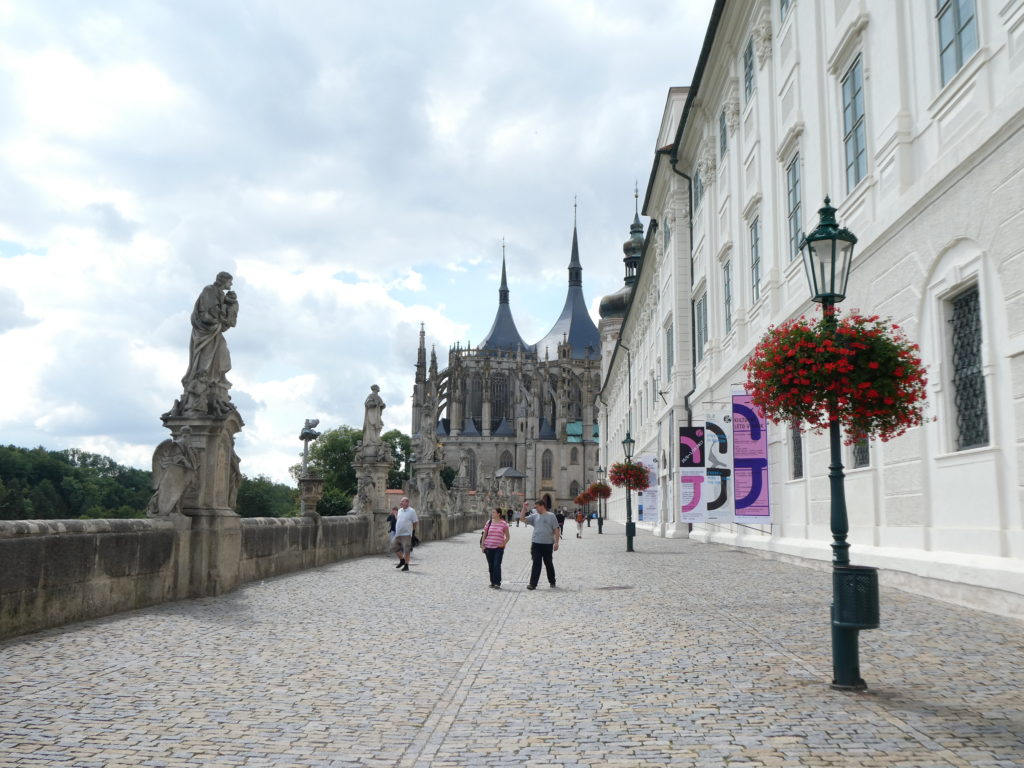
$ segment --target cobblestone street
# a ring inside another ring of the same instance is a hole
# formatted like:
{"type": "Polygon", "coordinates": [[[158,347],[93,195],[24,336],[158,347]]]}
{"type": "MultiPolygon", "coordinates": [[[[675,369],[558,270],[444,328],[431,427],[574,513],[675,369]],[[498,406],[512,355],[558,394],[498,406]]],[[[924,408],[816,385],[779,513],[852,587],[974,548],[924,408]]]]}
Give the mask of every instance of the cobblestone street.
{"type": "Polygon", "coordinates": [[[1024,626],[1019,622],[888,589],[882,591],[882,629],[861,633],[862,673],[871,690],[858,694],[832,691],[828,617],[831,583],[827,572],[780,563],[723,547],[638,535],[635,554],[626,554],[622,526],[586,527],[580,540],[569,522],[563,546],[555,557],[559,588],[527,591],[529,529],[513,525],[501,591],[489,589],[485,561],[472,534],[419,547],[408,574],[384,556],[358,559],[249,585],[224,597],[178,602],[0,642],[0,766],[783,766],[1024,766],[1024,626]]]}

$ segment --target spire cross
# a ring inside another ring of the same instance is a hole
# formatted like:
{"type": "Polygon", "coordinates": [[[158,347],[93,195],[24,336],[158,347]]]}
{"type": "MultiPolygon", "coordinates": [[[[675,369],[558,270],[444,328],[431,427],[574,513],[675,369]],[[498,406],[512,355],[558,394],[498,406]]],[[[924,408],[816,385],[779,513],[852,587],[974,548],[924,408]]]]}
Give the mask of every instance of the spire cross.
{"type": "Polygon", "coordinates": [[[574,228],[576,227],[577,221],[577,195],[574,194],[574,228]]]}
{"type": "Polygon", "coordinates": [[[635,206],[635,213],[639,214],[638,213],[638,180],[635,180],[634,190],[635,206]]]}

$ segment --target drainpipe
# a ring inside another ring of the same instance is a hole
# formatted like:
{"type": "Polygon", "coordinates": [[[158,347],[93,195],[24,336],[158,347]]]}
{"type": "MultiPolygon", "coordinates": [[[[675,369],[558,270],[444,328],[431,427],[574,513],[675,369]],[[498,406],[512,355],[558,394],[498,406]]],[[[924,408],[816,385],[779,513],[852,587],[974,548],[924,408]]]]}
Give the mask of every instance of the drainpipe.
{"type": "MultiPolygon", "coordinates": [[[[684,405],[687,416],[687,426],[692,426],[692,407],[690,403],[690,398],[696,390],[696,347],[695,308],[691,295],[691,389],[684,395],[684,405]]],[[[688,187],[688,219],[689,235],[688,239],[690,252],[691,266],[691,289],[693,280],[692,271],[693,247],[693,227],[692,178],[677,168],[678,157],[673,155],[670,159],[672,171],[686,180],[688,187]]]]}

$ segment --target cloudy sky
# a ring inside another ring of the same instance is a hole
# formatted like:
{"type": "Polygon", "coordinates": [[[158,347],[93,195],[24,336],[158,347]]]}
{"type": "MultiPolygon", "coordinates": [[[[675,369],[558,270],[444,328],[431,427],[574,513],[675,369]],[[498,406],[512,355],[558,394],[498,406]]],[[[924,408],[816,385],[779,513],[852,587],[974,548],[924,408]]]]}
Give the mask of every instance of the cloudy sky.
{"type": "Polygon", "coordinates": [[[556,320],[565,296],[575,197],[585,293],[596,321],[599,298],[622,286],[622,243],[632,218],[634,181],[644,190],[668,88],[690,83],[713,0],[396,0],[384,4],[343,0],[175,0],[128,3],[121,0],[0,0],[0,443],[52,449],[78,447],[147,469],[155,446],[168,435],[159,418],[179,394],[187,365],[190,311],[198,293],[221,269],[233,272],[240,305],[239,325],[228,333],[233,399],[247,425],[237,441],[244,472],[285,481],[302,445],[296,438],[305,417],[319,417],[323,427],[362,424],[363,401],[375,382],[386,402],[385,427],[409,431],[411,390],[420,322],[443,367],[451,344],[480,343],[493,321],[505,238],[512,311],[526,341],[538,341],[556,320]]]}

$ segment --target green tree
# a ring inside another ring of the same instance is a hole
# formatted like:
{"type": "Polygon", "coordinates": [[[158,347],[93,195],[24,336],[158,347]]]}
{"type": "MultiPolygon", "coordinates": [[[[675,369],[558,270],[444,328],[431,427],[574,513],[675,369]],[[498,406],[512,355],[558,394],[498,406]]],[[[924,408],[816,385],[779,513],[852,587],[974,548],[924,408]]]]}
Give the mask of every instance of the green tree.
{"type": "MultiPolygon", "coordinates": [[[[362,431],[343,425],[337,428],[325,431],[320,438],[310,444],[308,466],[310,473],[324,478],[325,498],[328,491],[335,491],[348,497],[350,502],[357,490],[357,480],[353,462],[355,458],[355,448],[362,438],[362,431]]],[[[298,464],[291,468],[292,475],[297,478],[302,468],[298,464]]],[[[334,499],[341,498],[335,493],[334,499]]]]}
{"type": "Polygon", "coordinates": [[[253,478],[243,475],[236,502],[236,513],[242,517],[275,517],[296,516],[299,510],[297,489],[273,481],[265,475],[259,475],[253,478]]]}
{"type": "Polygon", "coordinates": [[[387,489],[402,489],[406,478],[406,470],[408,458],[411,453],[411,437],[396,429],[381,434],[381,439],[390,446],[392,458],[392,467],[388,472],[387,489]]]}

